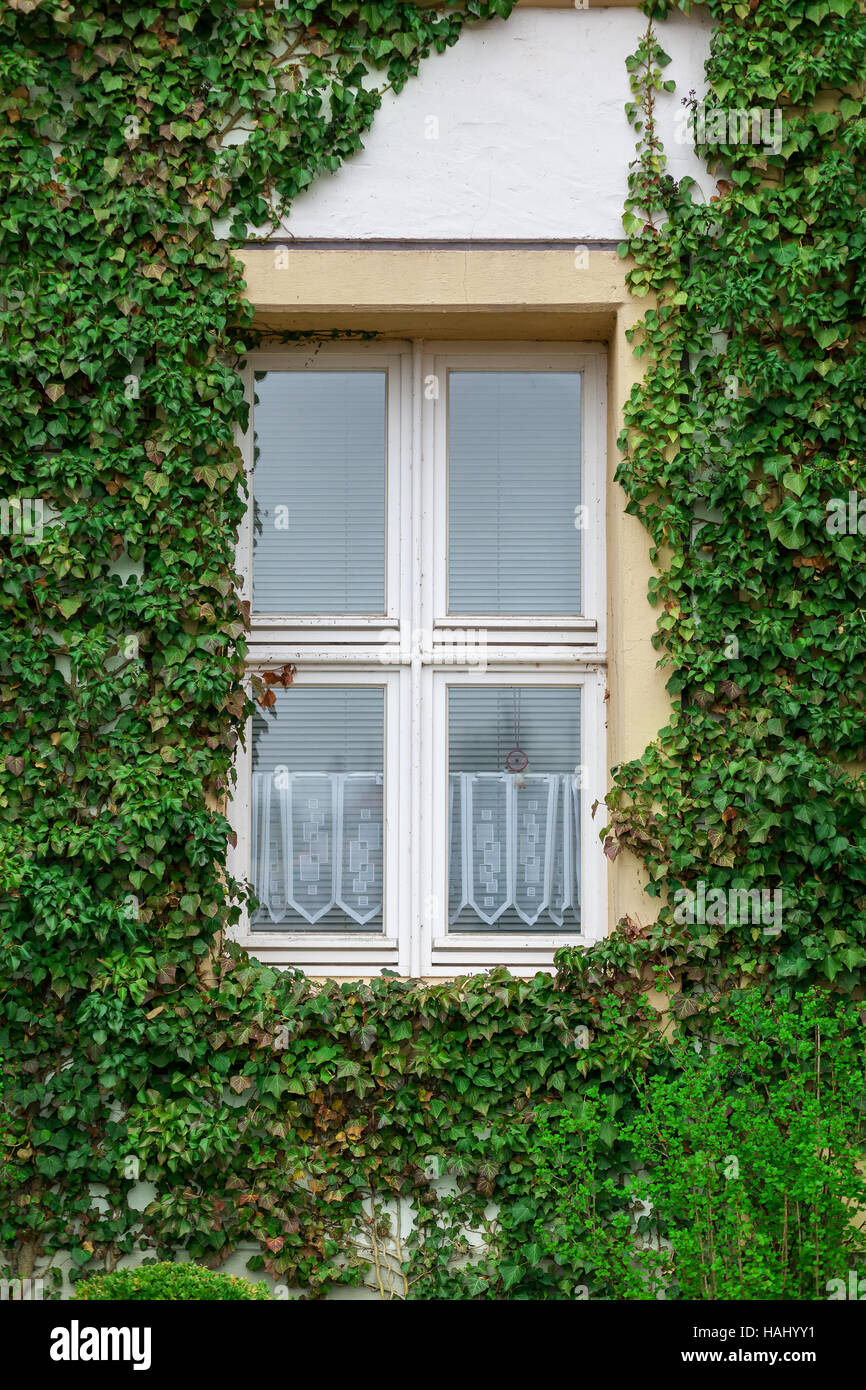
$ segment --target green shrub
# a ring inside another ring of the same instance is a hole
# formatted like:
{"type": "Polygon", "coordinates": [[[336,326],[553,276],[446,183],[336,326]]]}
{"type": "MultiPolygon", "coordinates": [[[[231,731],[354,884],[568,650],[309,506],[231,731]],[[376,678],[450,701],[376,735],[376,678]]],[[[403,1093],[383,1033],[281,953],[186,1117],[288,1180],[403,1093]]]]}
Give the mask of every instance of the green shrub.
{"type": "Polygon", "coordinates": [[[828,1298],[830,1280],[842,1278],[866,1258],[866,1234],[853,1223],[852,1213],[866,1210],[866,1179],[862,1170],[866,1073],[861,1019],[857,1006],[814,991],[785,1007],[765,1002],[755,991],[739,997],[723,1022],[717,1018],[710,1036],[683,1038],[658,1053],[659,1066],[650,1076],[632,1078],[638,1107],[617,1130],[596,1087],[571,1114],[559,1108],[537,1114],[538,1193],[554,1197],[555,1220],[537,1224],[544,1251],[584,1272],[588,1296],[613,1299],[754,1300],[816,1301],[828,1298]]]}
{"type": "Polygon", "coordinates": [[[270,1300],[272,1296],[266,1284],[214,1271],[192,1263],[161,1262],[94,1276],[78,1282],[73,1297],[80,1300],[101,1301],[149,1301],[270,1300]]]}

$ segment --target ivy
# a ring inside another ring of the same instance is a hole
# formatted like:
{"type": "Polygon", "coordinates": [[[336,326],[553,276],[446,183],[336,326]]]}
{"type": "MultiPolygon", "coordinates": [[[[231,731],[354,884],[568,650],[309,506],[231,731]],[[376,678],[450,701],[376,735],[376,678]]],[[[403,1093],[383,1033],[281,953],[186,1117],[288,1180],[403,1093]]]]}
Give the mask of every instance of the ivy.
{"type": "MultiPolygon", "coordinates": [[[[864,790],[864,567],[861,534],[832,532],[833,500],[863,486],[866,444],[862,181],[866,108],[863,101],[866,18],[858,4],[731,4],[712,1],[713,28],[706,101],[689,98],[699,150],[717,177],[715,196],[705,205],[688,179],[678,185],[667,175],[655,132],[653,106],[665,60],[650,19],[631,118],[642,132],[642,157],[633,164],[626,222],[633,293],[656,296],[634,337],[647,372],[628,403],[620,476],[631,511],[645,521],[660,570],[650,596],[661,611],[656,638],[675,704],[671,723],[639,761],[619,770],[609,852],[633,847],[650,868],[651,891],[668,897],[701,881],[726,893],[758,887],[783,894],[783,924],[779,933],[712,927],[684,942],[690,956],[718,973],[761,975],[774,982],[822,979],[858,991],[866,956],[864,790]],[[757,141],[738,118],[754,111],[766,113],[757,141]]],[[[669,902],[659,917],[659,931],[672,926],[669,902]]]]}
{"type": "Polygon", "coordinates": [[[646,35],[629,67],[639,151],[631,172],[624,247],[632,292],[648,304],[633,341],[647,372],[628,403],[619,481],[653,542],[659,647],[674,705],[670,723],[640,759],[617,770],[605,848],[641,858],[660,914],[651,928],[627,920],[599,947],[560,953],[557,976],[520,981],[503,972],[431,986],[395,978],[314,986],[296,971],[272,972],[226,942],[245,891],[224,869],[230,829],[220,809],[249,705],[241,689],[247,616],[234,590],[234,541],[245,503],[234,429],[246,416],[236,364],[258,342],[234,251],[253,229],[264,240],[299,192],[358,149],[387,89],[399,92],[427,54],[453,44],[466,20],[508,15],[510,3],[451,6],[333,3],[241,8],[232,0],[113,5],[92,0],[11,0],[1,15],[0,177],[0,464],[9,520],[0,539],[0,1026],[4,1111],[0,1132],[0,1243],[23,1278],[67,1252],[78,1275],[110,1267],[142,1243],[160,1259],[181,1251],[216,1268],[241,1241],[257,1249],[250,1264],[310,1296],[369,1277],[385,1297],[570,1298],[582,1274],[576,1263],[548,1258],[537,1236],[556,1209],[533,1181],[531,1153],[538,1105],[577,1107],[588,1085],[605,1110],[598,1136],[611,1174],[626,1172],[617,1127],[636,1111],[636,1078],[659,1063],[648,988],[663,987],[687,1029],[750,980],[781,997],[814,981],[861,995],[864,942],[863,532],[828,530],[833,499],[858,500],[864,458],[864,12],[851,0],[714,0],[707,110],[780,109],[784,124],[779,150],[731,142],[707,119],[697,145],[719,178],[711,204],[667,174],[654,114],[667,63],[654,26],[672,6],[650,3],[646,35]],[[767,889],[784,894],[783,927],[677,920],[676,893],[767,889]],[[155,1189],[144,1212],[128,1205],[141,1180],[155,1189]],[[412,1204],[414,1223],[399,1229],[400,1196],[412,1204]]]}

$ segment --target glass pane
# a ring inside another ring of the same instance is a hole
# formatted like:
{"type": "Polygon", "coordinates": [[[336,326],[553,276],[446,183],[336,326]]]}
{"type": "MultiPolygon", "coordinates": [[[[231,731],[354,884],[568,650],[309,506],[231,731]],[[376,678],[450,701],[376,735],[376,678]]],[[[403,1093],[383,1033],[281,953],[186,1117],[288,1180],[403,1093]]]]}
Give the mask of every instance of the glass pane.
{"type": "Polygon", "coordinates": [[[259,375],[253,414],[255,434],[253,612],[260,614],[384,614],[385,606],[386,373],[379,372],[276,371],[259,375]]]}
{"type": "Polygon", "coordinates": [[[253,930],[382,930],[383,860],[384,689],[372,688],[305,687],[276,692],[276,704],[266,713],[256,713],[253,721],[252,780],[252,880],[260,905],[250,918],[253,930]]]}
{"type": "Polygon", "coordinates": [[[449,377],[448,414],[449,479],[448,484],[448,613],[470,615],[579,615],[581,610],[579,516],[575,509],[580,505],[580,373],[570,372],[452,372],[449,377]]]}
{"type": "Polygon", "coordinates": [[[580,689],[564,687],[484,687],[455,687],[449,690],[449,929],[459,931],[579,931],[580,755],[580,689]]]}

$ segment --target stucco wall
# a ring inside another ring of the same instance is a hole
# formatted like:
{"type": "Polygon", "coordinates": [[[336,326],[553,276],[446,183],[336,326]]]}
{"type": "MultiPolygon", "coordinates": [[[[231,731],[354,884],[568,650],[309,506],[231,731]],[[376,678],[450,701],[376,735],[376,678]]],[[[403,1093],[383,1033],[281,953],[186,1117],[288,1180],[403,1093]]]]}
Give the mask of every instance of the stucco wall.
{"type": "MultiPolygon", "coordinates": [[[[363,152],[298,198],[284,228],[298,239],[619,239],[628,165],[634,154],[634,135],[625,118],[624,105],[630,95],[624,59],[636,49],[646,18],[635,9],[527,10],[465,30],[458,43],[442,55],[432,54],[400,94],[386,93],[363,152]]],[[[659,126],[674,178],[691,173],[711,192],[705,172],[690,147],[675,142],[676,119],[689,88],[704,92],[703,72],[711,27],[701,10],[689,18],[678,14],[657,26],[660,40],[673,60],[665,75],[677,81],[677,92],[659,100],[659,126]]]]}

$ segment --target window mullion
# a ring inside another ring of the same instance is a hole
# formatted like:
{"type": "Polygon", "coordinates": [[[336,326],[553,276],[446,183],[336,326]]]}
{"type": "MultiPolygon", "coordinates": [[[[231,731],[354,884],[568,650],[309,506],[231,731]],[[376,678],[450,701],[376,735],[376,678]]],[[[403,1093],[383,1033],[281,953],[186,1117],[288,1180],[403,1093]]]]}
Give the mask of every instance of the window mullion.
{"type": "Polygon", "coordinates": [[[410,488],[409,516],[405,527],[406,537],[411,549],[409,603],[410,644],[408,760],[410,771],[410,800],[409,839],[406,849],[406,862],[410,878],[409,907],[408,974],[414,977],[422,974],[422,904],[426,895],[422,875],[422,865],[427,858],[423,843],[423,789],[422,785],[424,704],[422,700],[423,674],[419,638],[424,647],[430,644],[420,635],[424,632],[425,606],[422,590],[424,533],[423,522],[424,395],[423,389],[424,343],[416,339],[412,344],[410,397],[411,403],[411,424],[407,441],[407,469],[410,488]]]}

